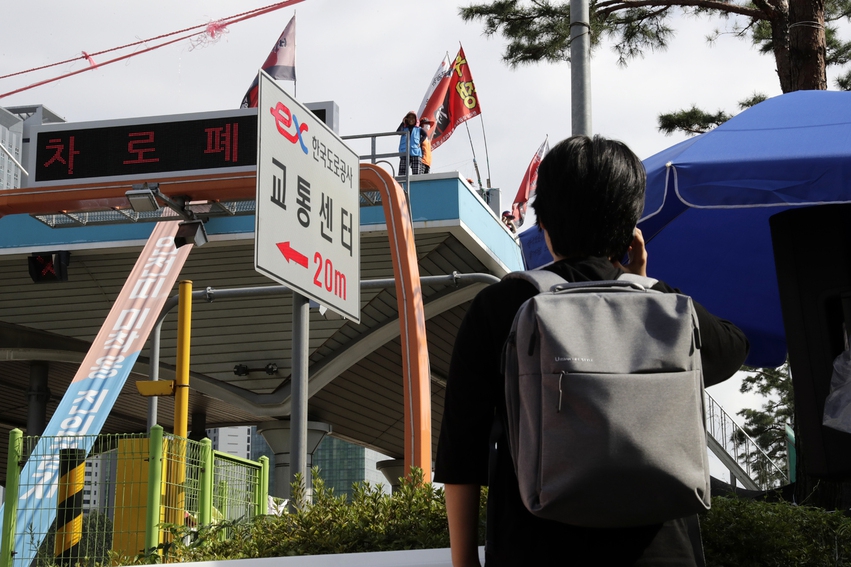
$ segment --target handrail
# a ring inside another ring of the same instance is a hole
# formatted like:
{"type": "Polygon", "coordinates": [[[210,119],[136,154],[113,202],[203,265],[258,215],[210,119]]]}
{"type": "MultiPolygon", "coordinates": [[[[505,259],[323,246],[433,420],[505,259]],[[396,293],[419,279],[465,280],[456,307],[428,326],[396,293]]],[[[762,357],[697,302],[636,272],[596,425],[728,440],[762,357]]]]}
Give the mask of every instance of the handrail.
{"type": "Polygon", "coordinates": [[[217,450],[213,450],[213,457],[219,459],[231,462],[259,470],[262,468],[260,463],[257,461],[253,461],[249,459],[241,457],[217,450]]]}
{"type": "MultiPolygon", "coordinates": [[[[403,188],[406,195],[409,193],[411,168],[410,149],[410,131],[406,129],[404,133],[406,139],[405,152],[376,153],[376,139],[380,137],[397,136],[403,135],[403,133],[397,131],[393,132],[387,132],[341,136],[341,140],[364,139],[371,139],[371,153],[357,156],[361,159],[370,159],[370,163],[377,164],[377,158],[396,157],[406,156],[406,165],[405,184],[403,188]]],[[[396,177],[395,170],[391,164],[387,162],[393,172],[393,177],[396,177]]]]}
{"type": "Polygon", "coordinates": [[[709,393],[705,392],[707,400],[706,427],[710,438],[707,439],[709,447],[737,479],[742,482],[744,487],[753,490],[774,488],[780,481],[788,482],[788,476],[733,419],[709,393]],[[744,442],[737,443],[735,439],[740,436],[744,442]]]}

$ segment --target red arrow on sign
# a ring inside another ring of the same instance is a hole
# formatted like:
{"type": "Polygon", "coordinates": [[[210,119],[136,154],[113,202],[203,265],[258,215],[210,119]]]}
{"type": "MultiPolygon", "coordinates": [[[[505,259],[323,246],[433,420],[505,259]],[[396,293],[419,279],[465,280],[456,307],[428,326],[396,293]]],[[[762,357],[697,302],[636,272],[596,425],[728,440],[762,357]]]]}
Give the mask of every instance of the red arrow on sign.
{"type": "Polygon", "coordinates": [[[306,268],[308,267],[308,258],[291,247],[289,241],[285,242],[275,244],[284,256],[288,263],[292,260],[298,264],[306,268]]]}

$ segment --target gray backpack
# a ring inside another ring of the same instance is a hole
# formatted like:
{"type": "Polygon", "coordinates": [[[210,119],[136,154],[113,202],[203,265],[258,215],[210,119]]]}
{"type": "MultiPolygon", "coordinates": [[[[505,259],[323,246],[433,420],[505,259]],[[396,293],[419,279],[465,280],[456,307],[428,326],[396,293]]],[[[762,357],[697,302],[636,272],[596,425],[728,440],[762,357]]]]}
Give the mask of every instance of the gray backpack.
{"type": "Polygon", "coordinates": [[[654,524],[704,511],[710,507],[710,486],[704,417],[699,325],[690,297],[648,290],[657,281],[626,274],[620,280],[570,283],[546,269],[508,274],[506,278],[521,278],[534,284],[540,293],[523,304],[517,313],[503,352],[507,421],[505,427],[522,499],[528,511],[540,517],[586,527],[622,527],[654,524]]]}

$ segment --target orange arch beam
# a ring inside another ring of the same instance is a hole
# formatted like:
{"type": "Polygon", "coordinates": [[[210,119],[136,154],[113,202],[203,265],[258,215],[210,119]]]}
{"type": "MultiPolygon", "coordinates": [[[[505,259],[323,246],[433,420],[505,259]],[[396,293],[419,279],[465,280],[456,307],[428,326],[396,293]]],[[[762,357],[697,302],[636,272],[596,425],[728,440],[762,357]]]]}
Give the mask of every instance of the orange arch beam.
{"type": "Polygon", "coordinates": [[[430,374],[424,312],[418,265],[411,218],[406,197],[400,186],[388,172],[373,164],[360,164],[360,190],[375,190],[380,191],[390,244],[394,273],[401,334],[404,404],[404,462],[406,474],[413,465],[423,470],[424,481],[431,482],[431,411],[430,374]]]}
{"type": "Polygon", "coordinates": [[[191,200],[225,201],[254,200],[256,191],[256,175],[254,171],[241,172],[220,172],[205,175],[164,177],[141,176],[137,179],[123,179],[119,181],[83,183],[75,183],[64,185],[21,188],[0,192],[0,216],[14,214],[50,214],[54,213],[103,210],[114,208],[129,209],[130,204],[125,195],[134,183],[157,182],[161,191],[170,197],[187,196],[191,200]]]}
{"type": "MultiPolygon", "coordinates": [[[[364,164],[360,165],[361,189],[380,191],[388,230],[395,278],[402,343],[405,438],[405,467],[408,472],[413,465],[421,468],[427,481],[431,479],[431,412],[430,377],[422,296],[412,226],[405,194],[389,173],[374,165],[364,164]]],[[[95,210],[114,207],[127,208],[129,204],[124,195],[131,182],[125,180],[120,183],[99,183],[39,188],[27,188],[5,191],[0,196],[0,215],[27,213],[54,213],[64,211],[95,210]]],[[[233,200],[254,199],[256,184],[254,171],[189,177],[156,179],[160,184],[160,190],[167,195],[187,195],[194,200],[233,200]]]]}

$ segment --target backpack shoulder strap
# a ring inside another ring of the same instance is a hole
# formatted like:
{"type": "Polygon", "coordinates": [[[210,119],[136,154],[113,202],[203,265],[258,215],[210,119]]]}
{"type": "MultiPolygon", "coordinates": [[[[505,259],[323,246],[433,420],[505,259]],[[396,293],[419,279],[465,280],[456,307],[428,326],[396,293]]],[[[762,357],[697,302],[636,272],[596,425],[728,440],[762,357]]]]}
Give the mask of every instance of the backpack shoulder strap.
{"type": "MultiPolygon", "coordinates": [[[[550,291],[554,286],[570,282],[551,271],[542,269],[537,269],[533,270],[512,272],[503,277],[503,279],[521,279],[527,281],[532,284],[541,292],[550,291]]],[[[624,272],[617,279],[638,284],[648,290],[657,283],[657,279],[624,272]]]]}
{"type": "Polygon", "coordinates": [[[565,279],[551,271],[542,269],[512,272],[504,276],[503,279],[522,279],[534,285],[539,293],[549,291],[555,286],[560,284],[569,283],[565,279]]]}
{"type": "Polygon", "coordinates": [[[657,279],[651,278],[630,273],[624,272],[618,278],[618,280],[622,280],[630,282],[636,283],[647,289],[649,289],[659,281],[657,279]]]}

